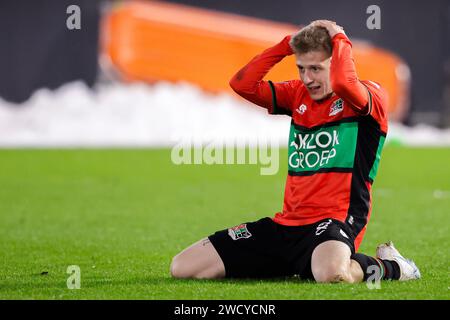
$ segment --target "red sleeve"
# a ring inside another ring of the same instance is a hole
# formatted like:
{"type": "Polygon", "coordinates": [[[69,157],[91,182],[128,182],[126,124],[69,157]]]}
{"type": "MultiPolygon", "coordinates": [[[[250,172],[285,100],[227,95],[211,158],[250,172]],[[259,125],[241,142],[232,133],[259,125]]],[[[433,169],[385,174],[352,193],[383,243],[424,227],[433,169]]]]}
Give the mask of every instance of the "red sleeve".
{"type": "Polygon", "coordinates": [[[355,111],[361,114],[369,114],[370,112],[369,105],[370,99],[370,94],[366,86],[359,81],[357,75],[352,53],[352,45],[349,39],[342,33],[337,33],[332,39],[332,57],[330,71],[330,78],[332,90],[340,97],[342,98],[355,108],[355,111]]]}
{"type": "Polygon", "coordinates": [[[234,75],[230,81],[231,88],[238,94],[244,98],[258,105],[267,109],[269,113],[276,113],[276,107],[282,108],[289,111],[289,106],[291,99],[291,86],[290,82],[273,83],[269,81],[262,80],[273,66],[287,56],[293,54],[293,52],[289,44],[290,36],[286,36],[281,42],[272,47],[267,49],[255,57],[245,66],[234,75]]]}

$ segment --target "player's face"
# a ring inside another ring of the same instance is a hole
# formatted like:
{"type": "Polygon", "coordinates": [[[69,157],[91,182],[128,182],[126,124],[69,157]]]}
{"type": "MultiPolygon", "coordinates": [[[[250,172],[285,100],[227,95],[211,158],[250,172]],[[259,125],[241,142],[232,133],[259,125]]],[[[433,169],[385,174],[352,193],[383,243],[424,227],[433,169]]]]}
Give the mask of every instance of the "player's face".
{"type": "Polygon", "coordinates": [[[320,100],[332,94],[329,74],[331,57],[326,52],[321,50],[322,51],[312,51],[300,54],[296,54],[296,61],[299,71],[300,77],[307,89],[309,94],[313,100],[320,100]]]}

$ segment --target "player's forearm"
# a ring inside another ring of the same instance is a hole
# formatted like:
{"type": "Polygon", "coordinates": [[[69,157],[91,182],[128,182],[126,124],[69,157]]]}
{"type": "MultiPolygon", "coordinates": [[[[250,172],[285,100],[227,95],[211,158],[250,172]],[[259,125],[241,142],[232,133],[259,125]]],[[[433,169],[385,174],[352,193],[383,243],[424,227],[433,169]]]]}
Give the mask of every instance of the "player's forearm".
{"type": "Polygon", "coordinates": [[[362,83],[358,79],[352,53],[352,46],[350,41],[344,34],[340,33],[333,37],[332,42],[333,47],[330,74],[331,85],[334,92],[340,97],[349,102],[361,112],[367,112],[368,96],[367,90],[362,83]]]}
{"type": "Polygon", "coordinates": [[[286,36],[281,42],[272,47],[267,49],[263,52],[255,57],[232,77],[229,84],[234,91],[246,99],[263,106],[268,103],[271,104],[271,92],[268,83],[262,80],[272,67],[279,62],[285,57],[293,53],[291,48],[289,45],[290,36],[286,36]]]}

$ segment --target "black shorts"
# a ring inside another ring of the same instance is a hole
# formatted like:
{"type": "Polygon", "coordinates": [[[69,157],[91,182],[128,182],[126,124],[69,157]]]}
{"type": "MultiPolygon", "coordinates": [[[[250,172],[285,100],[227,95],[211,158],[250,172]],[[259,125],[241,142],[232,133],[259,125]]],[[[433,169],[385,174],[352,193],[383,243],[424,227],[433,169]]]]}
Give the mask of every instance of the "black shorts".
{"type": "Polygon", "coordinates": [[[311,270],[311,257],[314,249],[320,244],[329,240],[337,240],[345,243],[350,247],[352,254],[355,253],[353,234],[349,226],[342,222],[332,219],[325,219],[309,225],[299,226],[286,226],[276,223],[270,218],[266,217],[254,222],[244,223],[235,227],[219,231],[208,237],[224,263],[226,276],[232,278],[263,278],[286,277],[296,275],[303,279],[314,279],[311,270]]]}

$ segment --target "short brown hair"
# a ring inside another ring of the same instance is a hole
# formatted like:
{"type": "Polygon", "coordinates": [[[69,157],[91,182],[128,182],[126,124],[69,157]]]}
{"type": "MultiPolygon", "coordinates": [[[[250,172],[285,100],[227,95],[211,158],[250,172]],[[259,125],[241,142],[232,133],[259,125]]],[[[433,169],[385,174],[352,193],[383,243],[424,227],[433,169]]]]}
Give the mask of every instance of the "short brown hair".
{"type": "Polygon", "coordinates": [[[293,35],[290,41],[290,45],[294,53],[301,54],[306,53],[312,51],[325,51],[330,57],[332,53],[332,48],[331,39],[329,34],[326,28],[319,26],[310,26],[310,25],[301,29],[297,34],[293,35]]]}

